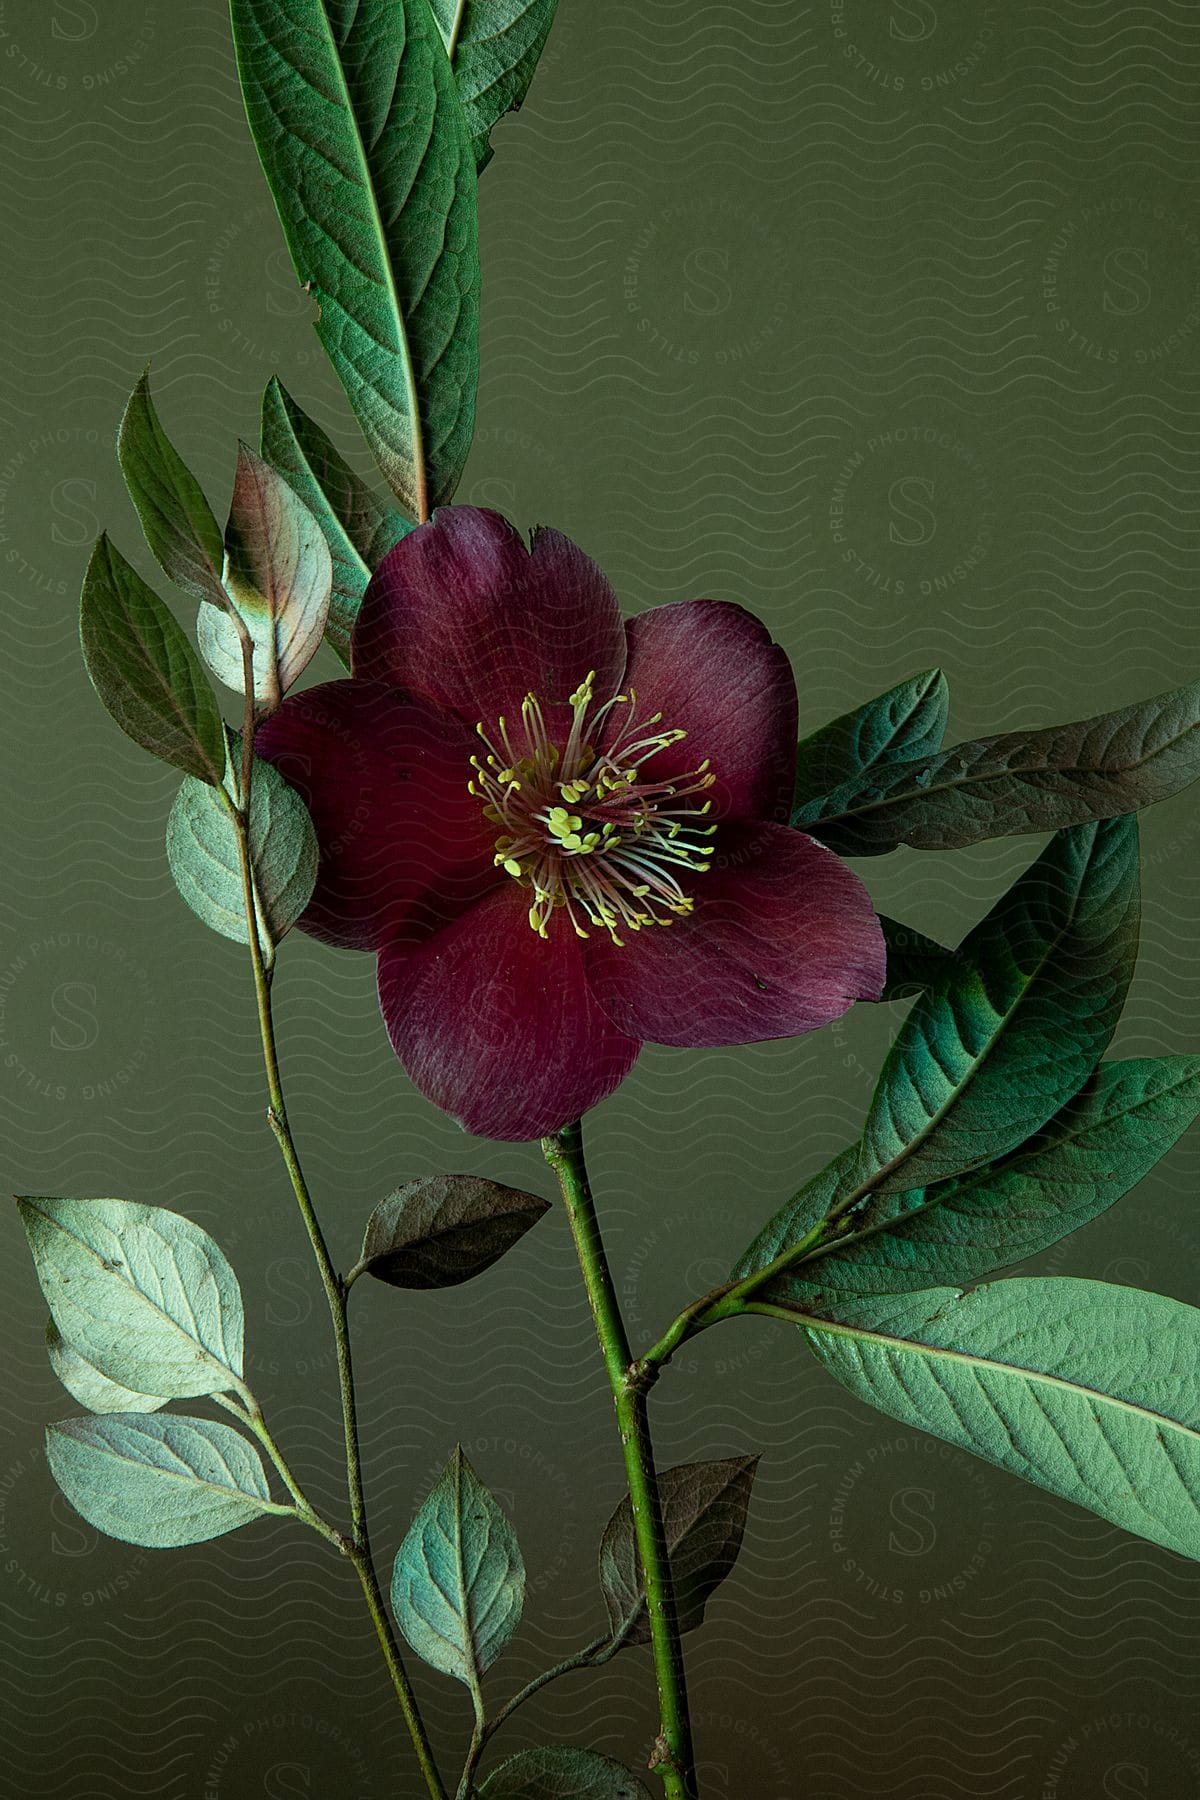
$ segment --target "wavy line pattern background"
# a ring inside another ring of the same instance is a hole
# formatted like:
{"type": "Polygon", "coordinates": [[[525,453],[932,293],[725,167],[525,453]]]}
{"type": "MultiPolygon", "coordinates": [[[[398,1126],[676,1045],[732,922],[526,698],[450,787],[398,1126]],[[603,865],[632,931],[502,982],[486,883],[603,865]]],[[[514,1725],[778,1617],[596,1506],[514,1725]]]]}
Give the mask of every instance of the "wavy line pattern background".
{"type": "MultiPolygon", "coordinates": [[[[1083,714],[1173,685],[1197,669],[1200,18],[1188,0],[815,0],[567,1],[524,112],[504,125],[484,184],[485,354],[478,440],[461,498],[567,529],[607,566],[630,608],[707,591],[758,610],[792,653],[812,725],[932,662],[950,673],[957,736],[1083,714]]],[[[334,1501],[339,1446],[319,1292],[265,1132],[250,997],[238,951],[203,932],[174,896],[161,845],[175,781],[116,734],[90,693],[77,656],[74,607],[87,545],[103,523],[150,574],[111,451],[121,404],[148,357],[167,424],[220,503],[264,381],[275,370],[361,461],[284,253],[243,126],[221,0],[6,0],[0,7],[0,212],[11,255],[1,295],[0,486],[5,879],[0,892],[0,1109],[5,1189],[140,1197],[189,1212],[221,1237],[247,1288],[254,1374],[294,1462],[334,1501]]],[[[709,1336],[663,1382],[656,1411],[666,1459],[766,1450],[746,1551],[690,1654],[708,1800],[1089,1800],[1200,1791],[1196,1569],[854,1407],[804,1363],[784,1329],[743,1327],[709,1336]]],[[[44,1363],[42,1306],[12,1217],[5,1230],[0,1460],[0,1700],[13,1792],[73,1800],[409,1795],[416,1789],[355,1596],[320,1547],[269,1525],[193,1551],[157,1555],[97,1540],[54,1495],[40,1456],[42,1422],[70,1409],[44,1363]]],[[[597,1628],[594,1543],[619,1490],[607,1401],[562,1221],[553,1217],[486,1279],[445,1297],[361,1293],[356,1321],[379,1546],[393,1547],[456,1437],[516,1515],[531,1567],[527,1627],[497,1685],[514,1684],[597,1628]]],[[[680,1300],[717,1280],[769,1208],[853,1133],[896,1016],[881,1007],[812,1040],[695,1055],[653,1049],[592,1126],[594,1169],[634,1335],[655,1335],[680,1300]]],[[[292,1111],[338,1253],[349,1258],[368,1207],[401,1178],[450,1166],[549,1191],[532,1150],[469,1141],[405,1088],[375,1011],[370,963],[294,940],[278,985],[292,1111]]],[[[1199,827],[1186,795],[1147,817],[1145,950],[1118,1048],[1128,1055],[1195,1047],[1199,827]]],[[[1200,1299],[1194,1138],[1116,1212],[1036,1265],[1142,1283],[1200,1299]]],[[[1032,852],[1018,841],[939,858],[905,853],[865,866],[881,907],[953,937],[981,913],[1032,852]]],[[[513,1744],[553,1736],[635,1756],[653,1730],[642,1655],[627,1654],[598,1677],[570,1677],[524,1714],[513,1744]]],[[[449,1683],[420,1677],[440,1743],[462,1739],[465,1703],[449,1683]]]]}

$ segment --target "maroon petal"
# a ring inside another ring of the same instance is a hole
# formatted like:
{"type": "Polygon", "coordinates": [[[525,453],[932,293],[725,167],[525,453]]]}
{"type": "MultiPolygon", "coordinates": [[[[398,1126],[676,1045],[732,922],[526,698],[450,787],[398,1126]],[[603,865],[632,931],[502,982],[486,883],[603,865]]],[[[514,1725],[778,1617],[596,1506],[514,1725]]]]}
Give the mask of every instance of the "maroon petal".
{"type": "Polygon", "coordinates": [[[579,940],[557,919],[543,941],[527,922],[529,894],[510,880],[449,927],[418,948],[388,947],[379,956],[379,1000],[393,1045],[408,1074],[424,1095],[477,1135],[522,1141],[546,1135],[576,1118],[611,1092],[631,1069],[641,1045],[618,1030],[591,997],[583,971],[579,940]]]}
{"type": "MultiPolygon", "coordinates": [[[[639,715],[661,711],[663,728],[678,727],[687,731],[687,738],[657,753],[645,768],[656,781],[691,771],[707,757],[718,780],[711,792],[716,814],[787,821],[792,797],[797,731],[796,684],[786,655],[757,618],[735,604],[710,600],[694,600],[650,609],[628,623],[628,658],[623,687],[636,690],[639,715]]],[[[615,709],[614,725],[619,725],[621,709],[615,709]]]]}
{"type": "Polygon", "coordinates": [[[885,952],[881,928],[863,884],[832,852],[801,834],[780,825],[728,825],[719,834],[712,872],[695,879],[695,912],[666,926],[622,933],[622,947],[596,932],[583,945],[592,990],[619,1029],[648,1041],[683,1046],[737,1044],[802,1034],[840,1017],[855,999],[878,1000],[884,980],[885,952]]]}
{"type": "Polygon", "coordinates": [[[468,793],[469,760],[478,742],[460,721],[380,683],[343,679],[291,696],[259,729],[255,746],[300,793],[313,817],[320,853],[318,886],[300,925],[314,935],[343,948],[374,949],[401,930],[418,937],[438,928],[498,883],[494,859],[496,828],[484,819],[480,802],[468,793]]]}
{"type": "Polygon", "coordinates": [[[384,559],[368,587],[353,635],[354,674],[389,681],[447,707],[473,726],[481,721],[490,733],[502,714],[515,729],[525,695],[534,691],[547,706],[565,702],[591,670],[596,672],[596,697],[605,698],[619,687],[625,660],[625,638],[617,600],[603,572],[567,538],[549,529],[538,530],[529,552],[515,529],[496,512],[462,506],[439,509],[428,523],[410,532],[384,559]]]}

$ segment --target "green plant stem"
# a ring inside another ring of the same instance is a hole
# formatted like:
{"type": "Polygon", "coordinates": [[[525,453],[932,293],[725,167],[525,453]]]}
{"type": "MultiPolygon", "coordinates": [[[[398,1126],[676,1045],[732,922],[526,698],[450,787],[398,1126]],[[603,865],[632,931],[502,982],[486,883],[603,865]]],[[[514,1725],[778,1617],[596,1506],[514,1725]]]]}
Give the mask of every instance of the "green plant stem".
{"type": "Polygon", "coordinates": [[[606,1633],[569,1657],[534,1677],[502,1706],[490,1720],[485,1720],[473,1735],[456,1800],[470,1800],[471,1789],[478,1763],[487,1744],[504,1723],[527,1701],[548,1684],[565,1674],[581,1668],[600,1666],[611,1658],[624,1643],[627,1630],[613,1636],[606,1633]]]}
{"type": "Polygon", "coordinates": [[[584,1159],[581,1124],[576,1123],[541,1141],[544,1155],[559,1181],[614,1398],[639,1557],[643,1575],[661,1715],[661,1728],[650,1766],[661,1776],[667,1800],[698,1800],[684,1667],[668,1553],[648,1418],[648,1381],[634,1363],[598,1224],[584,1159]]]}
{"type": "MultiPolygon", "coordinates": [[[[867,1196],[904,1158],[900,1155],[862,1181],[846,1195],[798,1241],[788,1247],[762,1269],[710,1291],[681,1312],[658,1341],[640,1359],[637,1367],[652,1380],[683,1343],[724,1319],[741,1315],[750,1310],[756,1292],[778,1275],[825,1255],[856,1236],[869,1234],[835,1229],[848,1212],[867,1196]]],[[[767,1310],[754,1305],[756,1311],[767,1310]]]]}
{"type": "MultiPolygon", "coordinates": [[[[259,912],[249,843],[248,798],[244,791],[245,810],[235,809],[244,901],[269,1102],[268,1120],[288,1174],[311,1244],[329,1306],[336,1344],[352,1533],[347,1551],[359,1577],[371,1617],[431,1800],[448,1800],[380,1589],[368,1535],[345,1287],[335,1268],[301,1166],[288,1121],[277,1052],[271,997],[271,973],[265,964],[258,926],[259,912]]],[[[248,729],[251,722],[251,705],[247,707],[248,729]]]]}

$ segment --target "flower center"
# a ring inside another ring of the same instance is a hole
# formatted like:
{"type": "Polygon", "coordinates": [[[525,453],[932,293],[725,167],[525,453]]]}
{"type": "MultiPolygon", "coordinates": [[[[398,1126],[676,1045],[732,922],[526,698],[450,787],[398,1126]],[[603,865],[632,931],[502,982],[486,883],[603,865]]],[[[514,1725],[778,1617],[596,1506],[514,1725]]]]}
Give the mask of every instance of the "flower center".
{"type": "Polygon", "coordinates": [[[565,745],[551,744],[539,697],[528,693],[521,707],[528,752],[515,754],[503,716],[492,739],[481,724],[477,728],[487,755],[473,757],[470,791],[483,802],[484,815],[500,827],[494,862],[533,893],[528,923],[544,939],[554,910],[564,909],[578,937],[589,937],[588,925],[606,930],[617,946],[624,942],[618,932],[649,924],[670,925],[674,917],[692,912],[693,900],[680,886],[680,872],[705,872],[714,846],[700,842],[717,828],[702,823],[713,802],[691,800],[714,784],[707,759],[689,774],[657,782],[643,767],[661,750],[687,737],[681,729],[659,730],[661,712],[638,722],[636,694],[632,689],[593,709],[593,671],[570,698],[572,718],[565,745]],[[603,752],[594,747],[602,723],[614,708],[627,710],[603,752]]]}

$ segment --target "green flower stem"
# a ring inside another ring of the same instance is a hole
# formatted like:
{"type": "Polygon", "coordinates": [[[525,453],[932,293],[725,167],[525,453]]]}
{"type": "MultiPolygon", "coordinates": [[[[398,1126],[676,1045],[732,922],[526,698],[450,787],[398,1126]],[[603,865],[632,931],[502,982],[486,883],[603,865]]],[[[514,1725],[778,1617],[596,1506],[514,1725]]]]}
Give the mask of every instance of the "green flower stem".
{"type": "MultiPolygon", "coordinates": [[[[243,778],[243,807],[233,809],[237,828],[245,911],[269,1101],[268,1120],[283,1160],[313,1249],[329,1306],[336,1343],[352,1530],[348,1547],[342,1542],[356,1570],[431,1800],[448,1800],[380,1589],[368,1535],[345,1287],[332,1261],[301,1166],[288,1122],[277,1053],[271,998],[271,975],[265,964],[259,934],[259,915],[248,833],[248,768],[243,778]]],[[[252,723],[252,706],[247,704],[247,737],[252,723]]]]}
{"type": "Polygon", "coordinates": [[[647,1381],[635,1366],[599,1229],[584,1160],[581,1125],[576,1123],[542,1140],[542,1150],[560,1185],[613,1394],[629,1490],[636,1541],[643,1574],[661,1714],[661,1731],[654,1749],[651,1767],[661,1776],[667,1800],[698,1800],[683,1659],[658,1485],[648,1421],[647,1381]]]}

